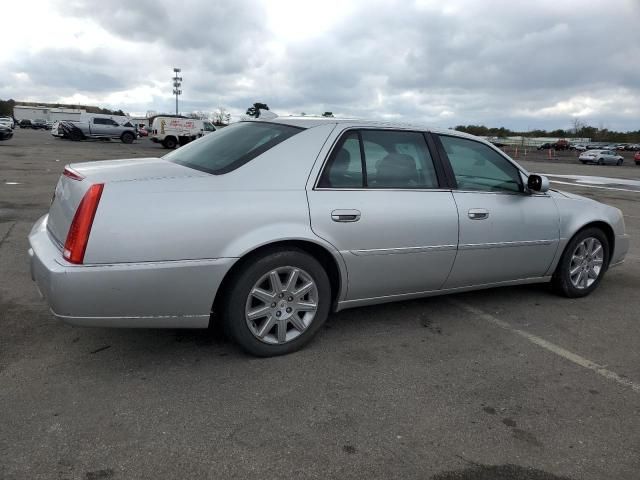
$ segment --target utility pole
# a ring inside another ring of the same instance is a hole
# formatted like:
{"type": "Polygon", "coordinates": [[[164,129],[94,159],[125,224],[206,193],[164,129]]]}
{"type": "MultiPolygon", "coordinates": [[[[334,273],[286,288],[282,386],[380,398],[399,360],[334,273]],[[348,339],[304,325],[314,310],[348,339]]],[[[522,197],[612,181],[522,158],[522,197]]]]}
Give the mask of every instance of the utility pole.
{"type": "Polygon", "coordinates": [[[174,73],[173,82],[173,88],[174,86],[173,93],[175,94],[176,98],[176,115],[179,115],[178,102],[178,97],[182,94],[182,90],[180,90],[181,83],[182,81],[182,77],[177,76],[179,75],[177,74],[181,72],[181,68],[173,68],[174,73]]]}

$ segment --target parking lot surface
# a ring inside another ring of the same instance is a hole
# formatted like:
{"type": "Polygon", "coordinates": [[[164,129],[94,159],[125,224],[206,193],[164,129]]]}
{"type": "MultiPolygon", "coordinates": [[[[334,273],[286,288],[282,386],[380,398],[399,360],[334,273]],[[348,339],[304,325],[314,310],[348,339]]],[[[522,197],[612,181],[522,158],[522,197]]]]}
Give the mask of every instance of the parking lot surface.
{"type": "Polygon", "coordinates": [[[504,288],[344,311],[331,316],[324,329],[307,348],[289,356],[266,359],[248,357],[214,331],[84,329],[68,326],[52,319],[29,277],[27,234],[35,220],[47,211],[55,183],[65,164],[78,161],[159,156],[167,152],[144,138],[129,146],[118,142],[72,142],[55,139],[46,131],[17,130],[13,140],[0,143],[0,479],[259,478],[360,478],[584,480],[640,479],[640,208],[633,180],[640,180],[640,167],[583,166],[571,154],[555,160],[533,155],[521,163],[530,171],[550,174],[553,186],[615,205],[623,211],[632,246],[625,264],[610,271],[594,294],[581,300],[556,297],[545,285],[504,288]]]}

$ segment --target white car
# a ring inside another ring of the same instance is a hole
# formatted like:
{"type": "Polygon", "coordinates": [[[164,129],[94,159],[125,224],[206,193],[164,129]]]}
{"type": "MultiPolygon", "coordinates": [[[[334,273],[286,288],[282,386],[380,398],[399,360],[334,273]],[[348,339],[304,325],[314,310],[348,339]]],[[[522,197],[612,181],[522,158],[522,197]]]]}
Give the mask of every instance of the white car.
{"type": "Polygon", "coordinates": [[[0,117],[0,125],[2,125],[12,129],[14,129],[15,125],[13,119],[8,117],[0,117]]]}
{"type": "Polygon", "coordinates": [[[600,165],[609,164],[618,165],[618,166],[623,164],[624,158],[613,150],[590,150],[586,151],[579,156],[579,161],[584,164],[591,163],[600,165]]]}

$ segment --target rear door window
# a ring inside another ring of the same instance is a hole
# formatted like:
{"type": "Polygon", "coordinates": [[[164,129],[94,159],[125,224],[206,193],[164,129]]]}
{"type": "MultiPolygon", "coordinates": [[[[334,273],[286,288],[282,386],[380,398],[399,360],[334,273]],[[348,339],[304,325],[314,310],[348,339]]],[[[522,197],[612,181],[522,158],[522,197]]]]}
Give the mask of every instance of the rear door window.
{"type": "Polygon", "coordinates": [[[415,189],[439,188],[438,181],[433,161],[422,133],[418,132],[387,130],[360,130],[351,131],[344,135],[330,156],[318,183],[318,187],[323,188],[415,189]]]}
{"type": "Polygon", "coordinates": [[[240,122],[216,131],[184,146],[164,156],[166,160],[185,166],[216,175],[224,174],[236,169],[303,130],[302,128],[282,124],[262,122],[240,122]]]}

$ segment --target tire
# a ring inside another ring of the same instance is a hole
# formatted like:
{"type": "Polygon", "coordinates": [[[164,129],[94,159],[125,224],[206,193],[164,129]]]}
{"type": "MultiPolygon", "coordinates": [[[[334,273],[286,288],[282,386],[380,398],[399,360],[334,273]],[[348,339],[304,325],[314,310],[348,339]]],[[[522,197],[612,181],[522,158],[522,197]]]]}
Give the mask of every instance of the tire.
{"type": "Polygon", "coordinates": [[[135,139],[135,137],[133,133],[129,132],[125,132],[121,135],[121,139],[122,143],[129,144],[133,143],[133,142],[135,139]]]}
{"type": "Polygon", "coordinates": [[[331,304],[331,287],[326,271],[316,259],[303,251],[295,249],[273,251],[260,258],[245,263],[233,277],[222,309],[223,327],[227,335],[249,354],[261,357],[267,357],[288,354],[300,349],[312,339],[327,319],[331,304]],[[297,297],[295,293],[282,293],[302,290],[302,285],[313,285],[308,293],[297,297]],[[294,306],[303,304],[308,307],[311,303],[316,305],[315,311],[297,311],[294,306]],[[298,272],[293,286],[286,290],[286,284],[292,277],[294,270],[298,272]],[[257,312],[258,316],[253,321],[248,319],[247,313],[251,311],[257,312]],[[272,278],[276,275],[282,288],[275,287],[272,278]],[[252,291],[259,291],[263,300],[251,294],[252,291]],[[264,309],[265,315],[259,316],[264,309]],[[261,337],[259,329],[263,329],[261,337]]]}
{"type": "Polygon", "coordinates": [[[587,162],[585,161],[581,161],[582,164],[586,165],[587,162]]]}
{"type": "Polygon", "coordinates": [[[602,158],[600,158],[599,160],[598,158],[597,164],[600,165],[604,165],[604,162],[602,158]]]}
{"type": "Polygon", "coordinates": [[[602,230],[594,227],[590,227],[580,231],[573,237],[566,247],[553,275],[552,280],[552,286],[555,292],[560,295],[571,298],[585,297],[595,290],[601,281],[607,269],[610,257],[610,247],[606,236],[602,230]],[[580,270],[572,277],[571,270],[577,268],[579,261],[574,261],[574,255],[583,244],[588,239],[594,239],[599,242],[602,250],[600,268],[595,279],[591,278],[587,274],[587,279],[582,278],[585,283],[590,280],[594,280],[591,284],[577,286],[575,282],[576,278],[580,285],[580,270]]]}
{"type": "Polygon", "coordinates": [[[70,140],[75,141],[79,141],[83,139],[83,135],[79,131],[73,130],[69,133],[69,136],[70,140]]]}
{"type": "Polygon", "coordinates": [[[620,166],[623,164],[623,159],[622,161],[621,159],[617,161],[617,165],[620,166]]]}
{"type": "Polygon", "coordinates": [[[174,137],[170,136],[164,139],[163,144],[164,147],[169,149],[173,149],[176,147],[177,143],[176,139],[174,137]]]}

